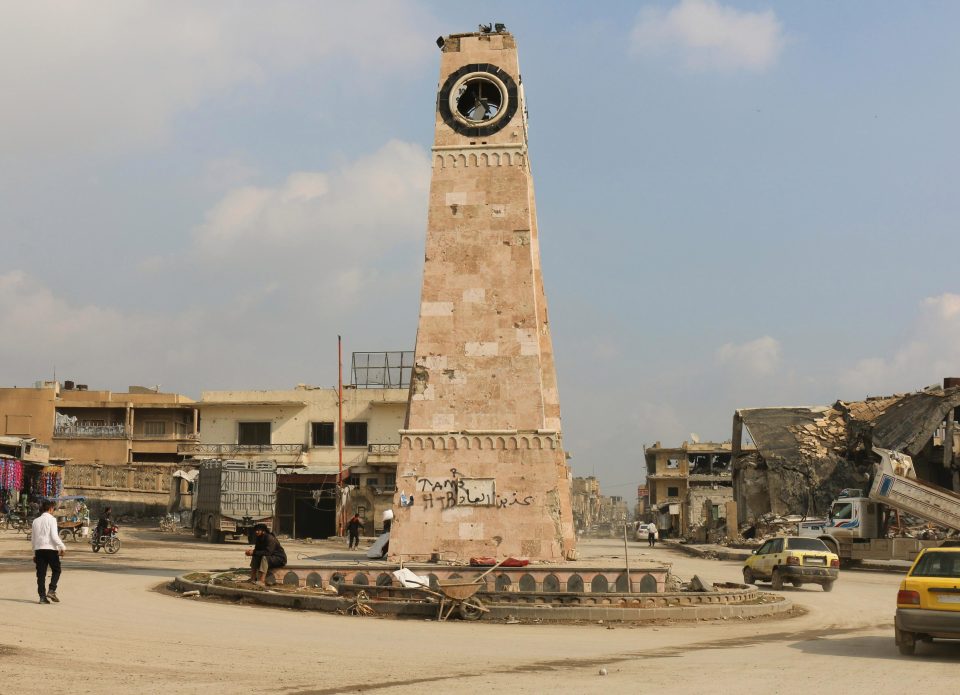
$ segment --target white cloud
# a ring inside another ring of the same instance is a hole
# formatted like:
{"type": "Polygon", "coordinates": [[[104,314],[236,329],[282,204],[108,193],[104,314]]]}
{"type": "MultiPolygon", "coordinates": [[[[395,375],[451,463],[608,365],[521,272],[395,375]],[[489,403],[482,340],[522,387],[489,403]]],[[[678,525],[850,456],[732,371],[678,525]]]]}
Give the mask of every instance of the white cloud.
{"type": "Polygon", "coordinates": [[[873,356],[862,359],[840,374],[838,381],[849,397],[907,391],[941,382],[943,377],[960,376],[960,294],[945,293],[941,295],[926,298],[920,303],[917,317],[909,334],[899,347],[889,357],[873,356]]]}
{"type": "Polygon", "coordinates": [[[50,375],[55,364],[59,375],[113,389],[144,381],[195,393],[201,388],[281,387],[311,379],[318,380],[316,349],[340,332],[352,341],[349,349],[380,349],[412,346],[414,334],[430,174],[430,159],[420,146],[392,140],[376,151],[327,171],[294,172],[275,186],[242,186],[225,193],[195,230],[191,247],[142,258],[136,266],[144,287],[172,287],[193,298],[185,305],[178,301],[139,303],[127,296],[97,295],[90,288],[59,294],[28,273],[16,269],[0,274],[0,317],[19,327],[17,340],[0,341],[0,384],[21,385],[50,375]],[[382,314],[385,300],[391,308],[389,317],[382,314]]]}
{"type": "Polygon", "coordinates": [[[162,139],[174,117],[199,105],[202,101],[242,85],[263,83],[274,74],[307,66],[314,69],[347,63],[361,83],[383,74],[397,74],[431,55],[431,37],[425,33],[423,14],[414,3],[380,1],[333,3],[274,0],[268,3],[246,3],[221,0],[199,3],[177,0],[105,0],[92,6],[86,3],[36,0],[4,4],[0,10],[0,80],[8,97],[0,113],[1,153],[61,153],[65,150],[118,149],[152,143],[162,139]]]}
{"type": "Polygon", "coordinates": [[[138,383],[155,378],[158,372],[168,372],[184,366],[176,347],[199,333],[203,322],[197,311],[182,311],[166,317],[150,316],[139,312],[128,314],[114,308],[75,302],[57,295],[33,277],[20,270],[0,274],[0,313],[11,326],[19,326],[17,339],[0,341],[0,383],[7,385],[23,385],[37,378],[48,378],[54,369],[61,375],[68,369],[74,373],[66,378],[85,379],[89,376],[108,374],[118,383],[138,383]]]}
{"type": "Polygon", "coordinates": [[[761,72],[770,68],[776,63],[785,45],[785,37],[781,24],[772,10],[757,12],[742,11],[724,6],[713,0],[683,0],[669,10],[646,6],[641,12],[631,34],[631,51],[641,54],[665,54],[677,57],[690,69],[727,71],[744,70],[761,72]]]}
{"type": "Polygon", "coordinates": [[[207,162],[201,181],[203,188],[210,191],[221,192],[247,183],[258,175],[258,169],[239,157],[225,157],[207,162]]]}
{"type": "Polygon", "coordinates": [[[316,252],[315,261],[322,257],[330,269],[343,263],[363,263],[363,258],[375,258],[397,243],[421,238],[425,228],[430,165],[426,152],[420,146],[392,140],[375,153],[358,159],[330,172],[293,172],[279,185],[271,187],[244,186],[228,192],[207,214],[205,221],[195,231],[196,248],[205,259],[261,261],[272,256],[287,257],[292,253],[316,252]]]}
{"type": "Polygon", "coordinates": [[[729,343],[723,345],[717,350],[716,357],[718,363],[731,369],[739,375],[760,377],[771,375],[779,368],[781,359],[781,345],[777,340],[769,336],[764,336],[755,340],[741,344],[729,343]]]}

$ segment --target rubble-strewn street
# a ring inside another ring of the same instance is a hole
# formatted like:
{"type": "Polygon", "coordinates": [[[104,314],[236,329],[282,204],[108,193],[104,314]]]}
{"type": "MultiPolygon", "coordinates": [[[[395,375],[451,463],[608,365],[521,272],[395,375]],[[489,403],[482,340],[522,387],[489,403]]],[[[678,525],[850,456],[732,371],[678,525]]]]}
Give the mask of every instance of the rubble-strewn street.
{"type": "MultiPolygon", "coordinates": [[[[734,692],[748,683],[763,683],[763,692],[784,692],[823,686],[842,664],[846,692],[898,692],[940,684],[955,676],[960,643],[924,644],[916,658],[899,657],[893,642],[892,623],[899,573],[869,571],[845,571],[832,594],[811,586],[782,592],[808,611],[794,619],[658,625],[567,625],[495,624],[343,617],[174,597],[155,590],[175,575],[194,569],[243,565],[243,544],[210,545],[186,536],[126,528],[122,553],[112,556],[94,555],[86,545],[69,543],[58,605],[37,605],[27,542],[13,532],[0,532],[0,594],[5,627],[0,638],[0,668],[5,693],[35,688],[37,675],[54,665],[73,693],[131,692],[154,693],[327,693],[350,692],[407,693],[421,688],[445,692],[634,692],[658,690],[671,693],[734,692]],[[269,663],[269,677],[263,677],[263,663],[269,663]]],[[[696,559],[669,549],[630,542],[631,558],[670,562],[679,577],[699,576],[716,581],[738,581],[741,563],[696,559]]],[[[583,557],[622,562],[622,540],[593,540],[580,543],[583,557]]],[[[291,557],[328,553],[338,558],[353,557],[338,544],[286,542],[291,557]]]]}

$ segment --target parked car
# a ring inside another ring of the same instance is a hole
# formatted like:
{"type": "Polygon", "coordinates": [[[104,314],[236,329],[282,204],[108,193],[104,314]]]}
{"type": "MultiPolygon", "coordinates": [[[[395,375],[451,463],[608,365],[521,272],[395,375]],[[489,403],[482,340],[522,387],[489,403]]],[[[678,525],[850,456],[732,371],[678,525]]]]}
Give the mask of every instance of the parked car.
{"type": "MultiPolygon", "coordinates": [[[[636,528],[635,535],[635,539],[638,541],[647,541],[649,536],[649,530],[652,525],[655,529],[656,528],[653,524],[643,523],[639,523],[636,528]]],[[[659,540],[659,531],[655,531],[655,539],[659,540]]]]}
{"type": "Polygon", "coordinates": [[[754,584],[759,580],[768,580],[776,591],[782,589],[785,581],[791,583],[795,588],[807,583],[820,584],[824,591],[831,591],[839,574],[840,559],[820,539],[794,536],[770,538],[744,562],[743,575],[745,584],[754,584]]]}
{"type": "Polygon", "coordinates": [[[905,578],[901,582],[897,596],[897,606],[895,620],[895,641],[901,654],[910,655],[915,653],[917,641],[931,642],[934,638],[960,639],[960,547],[941,547],[921,550],[905,578]]]}

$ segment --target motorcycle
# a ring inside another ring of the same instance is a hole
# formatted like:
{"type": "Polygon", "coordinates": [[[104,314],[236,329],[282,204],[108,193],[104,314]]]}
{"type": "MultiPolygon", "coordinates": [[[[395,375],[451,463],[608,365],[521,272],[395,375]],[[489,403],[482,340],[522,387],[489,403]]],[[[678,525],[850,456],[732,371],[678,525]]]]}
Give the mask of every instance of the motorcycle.
{"type": "Polygon", "coordinates": [[[98,552],[101,547],[109,554],[115,554],[120,548],[121,542],[117,535],[118,529],[114,524],[103,529],[96,527],[91,535],[91,544],[93,552],[98,552]]]}

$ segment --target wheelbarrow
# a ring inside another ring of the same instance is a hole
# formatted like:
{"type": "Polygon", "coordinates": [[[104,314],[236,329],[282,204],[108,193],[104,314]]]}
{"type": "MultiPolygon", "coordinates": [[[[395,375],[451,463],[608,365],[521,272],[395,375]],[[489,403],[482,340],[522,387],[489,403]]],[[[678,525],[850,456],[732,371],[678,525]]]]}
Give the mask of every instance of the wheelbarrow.
{"type": "Polygon", "coordinates": [[[476,580],[472,582],[440,582],[434,587],[428,588],[424,586],[423,591],[437,599],[439,604],[438,611],[438,621],[445,621],[456,611],[462,620],[476,620],[489,611],[475,595],[484,585],[476,580]]]}
{"type": "Polygon", "coordinates": [[[461,620],[477,620],[485,613],[490,612],[475,595],[484,585],[480,581],[511,558],[505,558],[495,564],[471,581],[467,582],[459,581],[440,581],[433,587],[423,586],[421,590],[439,601],[438,621],[446,621],[456,610],[461,620]]]}

